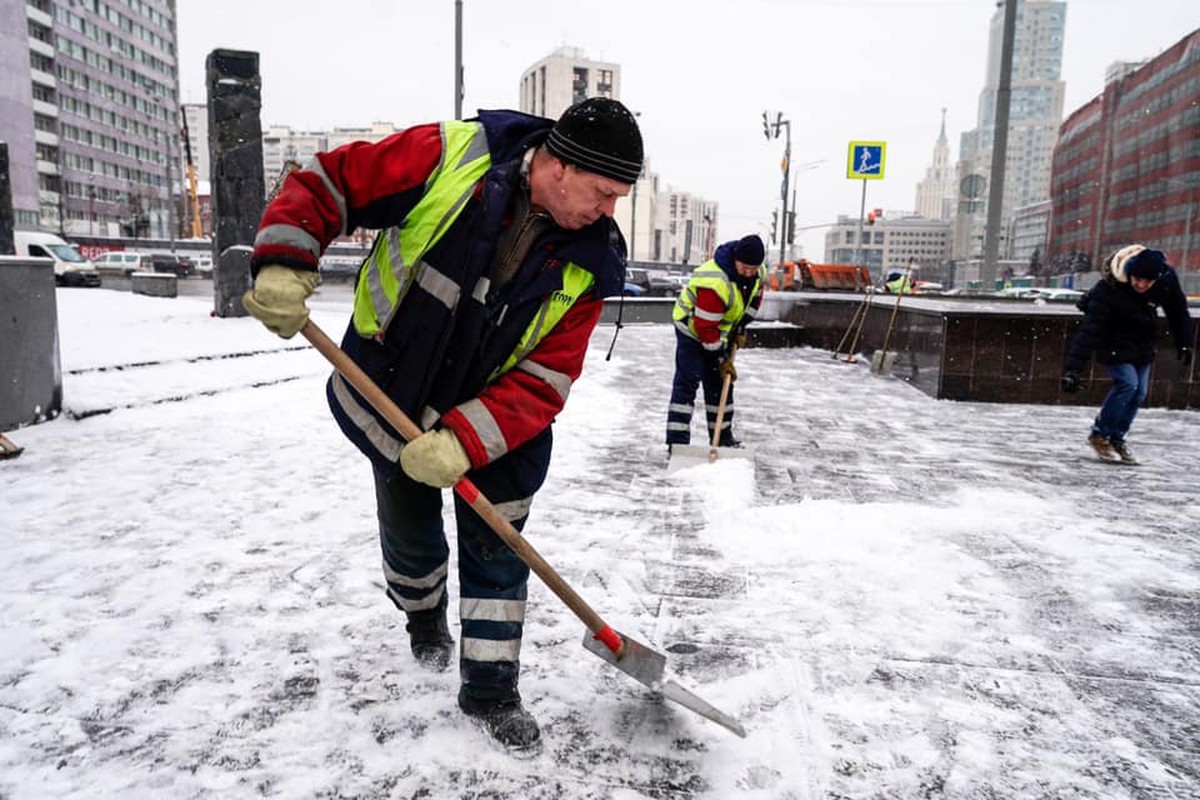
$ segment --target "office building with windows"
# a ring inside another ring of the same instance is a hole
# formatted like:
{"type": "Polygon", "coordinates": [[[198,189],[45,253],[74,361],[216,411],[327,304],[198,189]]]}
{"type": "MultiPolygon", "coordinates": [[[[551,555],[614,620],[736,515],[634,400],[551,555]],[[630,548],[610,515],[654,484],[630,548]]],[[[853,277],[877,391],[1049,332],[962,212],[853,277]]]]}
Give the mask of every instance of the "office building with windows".
{"type": "MultiPolygon", "coordinates": [[[[718,218],[718,204],[683,191],[664,186],[659,175],[649,170],[650,154],[647,150],[642,173],[629,195],[618,200],[613,216],[625,237],[630,259],[698,264],[710,255],[718,218]]],[[[570,106],[590,97],[606,97],[621,101],[621,70],[619,64],[590,60],[579,47],[560,47],[524,71],[519,84],[519,110],[555,120],[570,106]]],[[[630,109],[636,116],[641,117],[639,110],[630,109]]]]}
{"type": "Polygon", "coordinates": [[[1143,242],[1164,252],[1171,264],[1186,271],[1185,284],[1191,291],[1200,290],[1200,193],[1200,34],[1197,28],[1152,60],[1110,68],[1104,92],[1073,112],[1064,123],[1053,155],[1052,198],[1048,253],[1058,271],[1096,266],[1112,251],[1128,243],[1143,242]]]}
{"type": "Polygon", "coordinates": [[[178,217],[174,203],[180,149],[175,4],[173,0],[26,0],[0,4],[0,65],[9,89],[0,100],[0,139],[8,143],[15,226],[20,229],[39,229],[73,235],[128,235],[168,237],[178,217]]]}
{"type": "Polygon", "coordinates": [[[924,279],[943,280],[942,272],[950,260],[952,228],[950,220],[929,219],[911,212],[888,212],[876,217],[872,224],[863,224],[861,239],[859,217],[839,215],[836,223],[826,231],[824,262],[829,263],[862,264],[869,268],[874,279],[879,280],[890,270],[905,270],[910,264],[922,271],[919,276],[924,279]]]}
{"type": "Polygon", "coordinates": [[[560,47],[527,69],[520,80],[519,110],[535,115],[556,119],[570,106],[589,97],[607,97],[620,100],[620,66],[614,63],[595,61],[586,57],[582,49],[573,47],[560,47]]]}
{"type": "MultiPolygon", "coordinates": [[[[1061,71],[1067,4],[1061,0],[1018,0],[1012,60],[1010,102],[999,231],[1001,257],[1008,257],[1012,248],[1007,236],[1015,209],[1048,199],[1050,188],[1050,164],[1063,114],[1065,82],[1061,80],[1061,71]]],[[[958,211],[954,247],[955,259],[973,258],[982,255],[988,211],[995,132],[995,109],[1000,80],[1002,36],[1005,4],[999,3],[991,21],[984,88],[980,91],[976,129],[963,133],[960,143],[960,159],[957,167],[958,211]]]]}

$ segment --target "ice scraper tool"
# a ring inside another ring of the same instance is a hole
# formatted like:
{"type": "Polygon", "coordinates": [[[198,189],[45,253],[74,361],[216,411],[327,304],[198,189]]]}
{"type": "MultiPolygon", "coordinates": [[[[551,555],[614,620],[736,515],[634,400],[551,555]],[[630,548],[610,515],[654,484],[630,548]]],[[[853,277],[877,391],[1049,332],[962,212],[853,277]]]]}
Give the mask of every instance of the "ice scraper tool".
{"type": "MultiPolygon", "coordinates": [[[[569,608],[589,629],[583,640],[585,648],[661,695],[680,704],[745,738],[745,731],[735,719],[717,709],[666,676],[666,657],[645,645],[616,631],[604,621],[542,557],[468,478],[462,478],[453,489],[569,608]]],[[[301,330],[302,334],[369,403],[408,441],[423,433],[404,413],[316,324],[309,320],[301,330]]]]}

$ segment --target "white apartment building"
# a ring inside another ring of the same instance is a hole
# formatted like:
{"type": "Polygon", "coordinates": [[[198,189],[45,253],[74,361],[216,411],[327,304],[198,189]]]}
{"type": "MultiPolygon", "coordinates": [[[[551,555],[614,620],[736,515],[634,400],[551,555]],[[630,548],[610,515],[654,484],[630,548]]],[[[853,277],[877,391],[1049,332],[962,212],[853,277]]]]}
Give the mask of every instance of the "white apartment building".
{"type": "Polygon", "coordinates": [[[291,161],[303,167],[318,153],[328,149],[326,132],[297,132],[288,126],[272,125],[263,133],[263,149],[264,177],[267,193],[271,192],[285,172],[291,161]]]}
{"type": "MultiPolygon", "coordinates": [[[[661,177],[650,169],[650,154],[647,152],[641,176],[628,195],[617,202],[613,216],[626,239],[629,258],[633,260],[665,261],[695,265],[702,261],[701,254],[711,253],[718,217],[718,204],[672,188],[663,191],[661,177]]],[[[620,101],[621,71],[619,64],[590,60],[579,47],[560,47],[527,69],[521,77],[519,91],[519,110],[556,120],[569,106],[590,97],[606,97],[620,101]]]]}
{"type": "Polygon", "coordinates": [[[950,258],[953,227],[951,221],[929,219],[911,212],[895,212],[887,211],[871,225],[863,225],[863,237],[859,245],[859,218],[839,214],[836,224],[830,227],[825,234],[825,263],[865,264],[869,269],[877,281],[892,269],[904,270],[911,264],[926,271],[920,275],[926,279],[943,268],[950,258]]]}
{"type": "Polygon", "coordinates": [[[349,143],[357,141],[378,142],[400,131],[392,122],[375,121],[366,127],[334,127],[326,136],[326,148],[331,150],[349,143]]]}
{"type": "Polygon", "coordinates": [[[606,97],[620,100],[620,66],[614,63],[595,61],[586,57],[581,48],[563,46],[559,48],[526,70],[520,81],[519,110],[539,116],[556,119],[570,106],[589,97],[606,97]]]}
{"type": "MultiPolygon", "coordinates": [[[[1007,239],[1014,210],[1049,198],[1051,160],[1063,114],[1065,82],[1060,80],[1067,4],[1062,0],[1019,0],[1017,7],[1011,79],[1010,115],[1007,140],[1000,231],[1000,256],[1010,257],[1012,243],[1007,239]]],[[[1004,7],[1001,3],[991,19],[985,85],[980,94],[976,129],[963,134],[957,176],[960,188],[959,202],[959,215],[966,214],[956,225],[954,257],[960,259],[982,256],[989,193],[985,188],[981,198],[964,198],[963,189],[990,185],[995,122],[995,106],[999,83],[1004,7]]]]}
{"type": "MultiPolygon", "coordinates": [[[[182,110],[187,132],[187,143],[190,148],[197,180],[207,182],[210,178],[210,161],[207,104],[183,104],[182,110]]],[[[181,156],[181,173],[186,179],[187,173],[186,151],[181,156]]]]}
{"type": "Polygon", "coordinates": [[[1010,258],[1028,264],[1037,253],[1040,263],[1046,263],[1047,243],[1052,204],[1050,199],[1014,209],[1010,234],[1010,258]]]}
{"type": "Polygon", "coordinates": [[[917,214],[928,219],[947,220],[953,216],[955,192],[955,167],[950,158],[945,126],[945,109],[943,109],[941,127],[934,149],[932,163],[927,169],[925,177],[917,185],[915,207],[917,214]]]}

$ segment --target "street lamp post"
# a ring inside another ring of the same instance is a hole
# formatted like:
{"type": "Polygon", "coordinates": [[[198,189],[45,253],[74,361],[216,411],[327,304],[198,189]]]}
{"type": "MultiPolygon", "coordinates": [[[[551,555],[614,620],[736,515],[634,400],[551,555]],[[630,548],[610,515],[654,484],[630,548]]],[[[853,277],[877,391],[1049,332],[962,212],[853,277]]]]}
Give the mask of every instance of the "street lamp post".
{"type": "Polygon", "coordinates": [[[783,209],[779,226],[780,246],[779,265],[784,264],[787,235],[788,213],[788,191],[790,167],[790,121],[783,118],[782,112],[777,112],[774,123],[769,120],[768,112],[764,111],[762,116],[764,137],[769,141],[773,138],[778,138],[782,127],[786,129],[785,148],[785,154],[781,165],[783,176],[781,188],[781,197],[783,209]]]}
{"type": "MultiPolygon", "coordinates": [[[[636,259],[636,216],[638,189],[642,176],[645,170],[644,160],[640,170],[632,188],[630,197],[631,203],[630,238],[628,259],[631,261],[636,259]]],[[[633,112],[635,119],[640,119],[641,111],[633,112]]]]}

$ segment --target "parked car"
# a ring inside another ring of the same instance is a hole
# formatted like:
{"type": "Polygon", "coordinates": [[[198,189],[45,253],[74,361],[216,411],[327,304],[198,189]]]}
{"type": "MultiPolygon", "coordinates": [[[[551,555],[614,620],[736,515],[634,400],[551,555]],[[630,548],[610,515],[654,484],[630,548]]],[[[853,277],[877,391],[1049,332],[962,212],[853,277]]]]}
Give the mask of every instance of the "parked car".
{"type": "MultiPolygon", "coordinates": [[[[637,268],[626,268],[626,279],[625,277],[627,287],[631,285],[636,287],[640,290],[633,294],[640,295],[649,293],[650,287],[650,278],[648,273],[645,269],[637,268]]],[[[625,294],[632,294],[626,290],[625,294]]]]}
{"type": "Polygon", "coordinates": [[[650,275],[647,294],[651,296],[662,297],[676,297],[681,286],[669,275],[665,274],[659,275],[650,275]]]}
{"type": "Polygon", "coordinates": [[[212,257],[207,255],[201,255],[194,258],[194,268],[196,273],[203,277],[210,277],[213,271],[213,266],[212,257]]]}
{"type": "Polygon", "coordinates": [[[100,272],[111,272],[127,277],[137,271],[149,271],[151,267],[151,257],[146,254],[124,251],[109,251],[94,259],[94,263],[100,272]]]}
{"type": "Polygon", "coordinates": [[[155,253],[151,255],[150,268],[154,272],[174,274],[178,277],[189,277],[193,271],[193,265],[191,260],[174,254],[155,253]]]}

